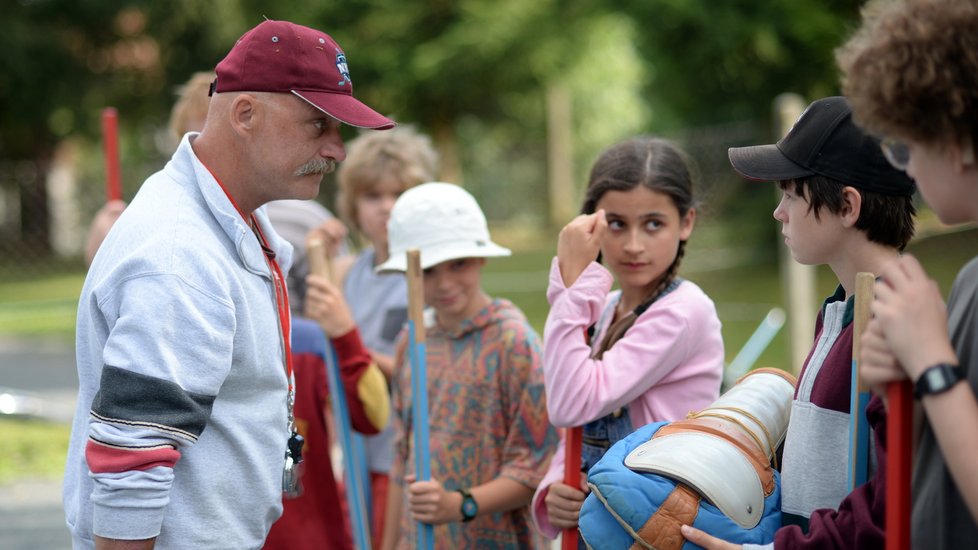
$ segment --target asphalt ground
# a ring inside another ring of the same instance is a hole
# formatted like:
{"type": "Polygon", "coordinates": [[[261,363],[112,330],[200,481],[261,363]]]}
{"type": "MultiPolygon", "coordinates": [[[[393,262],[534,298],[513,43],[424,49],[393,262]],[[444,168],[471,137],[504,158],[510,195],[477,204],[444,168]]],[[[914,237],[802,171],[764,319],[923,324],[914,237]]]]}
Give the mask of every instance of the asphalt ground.
{"type": "MultiPolygon", "coordinates": [[[[18,397],[18,402],[27,405],[32,413],[57,422],[70,422],[77,393],[77,380],[73,344],[56,340],[22,340],[0,337],[0,394],[7,392],[18,397]]],[[[71,548],[70,536],[66,527],[61,498],[61,480],[19,480],[0,485],[0,550],[58,550],[71,548]]]]}

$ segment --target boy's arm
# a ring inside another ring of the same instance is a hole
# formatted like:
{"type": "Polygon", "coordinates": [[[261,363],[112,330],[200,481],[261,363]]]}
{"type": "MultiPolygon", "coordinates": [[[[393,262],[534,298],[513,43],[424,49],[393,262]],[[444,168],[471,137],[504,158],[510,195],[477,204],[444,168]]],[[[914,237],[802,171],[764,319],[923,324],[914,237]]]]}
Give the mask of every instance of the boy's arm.
{"type": "Polygon", "coordinates": [[[310,275],[307,279],[307,292],[304,307],[306,315],[317,323],[330,339],[339,359],[339,367],[353,428],[362,433],[375,434],[385,427],[389,417],[390,407],[386,377],[371,359],[369,352],[362,342],[356,325],[347,303],[339,289],[322,276],[310,275]]]}
{"type": "Polygon", "coordinates": [[[390,414],[390,401],[386,377],[372,360],[367,349],[363,344],[357,329],[354,328],[347,333],[331,340],[339,358],[340,373],[353,428],[359,432],[366,434],[374,434],[385,428],[390,414]]]}
{"type": "MultiPolygon", "coordinates": [[[[882,279],[876,284],[873,313],[896,363],[910,380],[918,381],[926,369],[941,363],[959,365],[958,356],[950,340],[946,309],[938,285],[927,274],[919,262],[913,256],[905,255],[884,270],[882,279]]],[[[978,451],[978,402],[970,384],[958,383],[948,391],[933,395],[926,395],[920,400],[949,470],[973,518],[978,521],[978,464],[974,459],[978,451]]],[[[881,367],[867,372],[870,376],[879,375],[878,381],[885,381],[886,374],[895,379],[902,375],[881,367]]],[[[955,291],[968,286],[961,280],[974,276],[974,269],[969,266],[960,273],[955,284],[955,291]]],[[[974,309],[976,297],[952,293],[952,301],[957,300],[974,309]]],[[[970,315],[975,315],[975,310],[969,309],[970,315]]]]}
{"type": "MultiPolygon", "coordinates": [[[[829,509],[816,510],[811,516],[807,533],[794,525],[781,528],[775,534],[774,543],[765,546],[743,545],[744,550],[760,548],[779,550],[795,550],[831,548],[881,548],[884,544],[885,492],[884,488],[886,473],[886,452],[885,445],[886,423],[885,407],[879,397],[873,397],[866,412],[875,434],[878,466],[872,478],[845,497],[837,510],[829,509]]],[[[710,536],[698,530],[689,531],[685,526],[682,531],[688,540],[709,550],[724,550],[741,547],[710,536]]]]}
{"type": "Polygon", "coordinates": [[[923,397],[921,401],[929,422],[951,475],[967,506],[974,521],[978,522],[978,462],[975,458],[978,454],[978,404],[973,390],[968,384],[958,383],[950,390],[943,393],[923,397]]]}
{"type": "MultiPolygon", "coordinates": [[[[517,481],[502,477],[498,477],[486,483],[469,489],[478,506],[478,515],[482,515],[500,512],[504,512],[525,506],[529,503],[534,493],[533,489],[517,481]]],[[[455,509],[460,521],[461,495],[456,492],[454,494],[458,497],[455,509]]]]}
{"type": "MultiPolygon", "coordinates": [[[[439,480],[413,482],[407,487],[408,499],[412,519],[435,525],[464,521],[461,510],[463,499],[461,492],[446,490],[439,480]]],[[[476,517],[499,512],[505,512],[525,506],[529,503],[533,495],[533,489],[518,481],[503,477],[497,477],[487,482],[468,489],[477,505],[476,517]]]]}

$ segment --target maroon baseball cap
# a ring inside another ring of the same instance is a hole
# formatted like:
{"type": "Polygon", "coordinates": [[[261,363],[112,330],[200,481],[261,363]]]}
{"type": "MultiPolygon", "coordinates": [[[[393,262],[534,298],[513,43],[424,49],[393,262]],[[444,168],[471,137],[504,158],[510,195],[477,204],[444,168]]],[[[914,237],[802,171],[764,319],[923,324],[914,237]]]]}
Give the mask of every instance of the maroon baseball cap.
{"type": "Polygon", "coordinates": [[[244,34],[227,55],[216,67],[217,78],[211,87],[211,93],[238,91],[292,93],[329,115],[351,126],[376,129],[391,129],[395,123],[354,98],[352,92],[352,84],[345,54],[336,42],[326,33],[285,21],[266,20],[244,34]]]}

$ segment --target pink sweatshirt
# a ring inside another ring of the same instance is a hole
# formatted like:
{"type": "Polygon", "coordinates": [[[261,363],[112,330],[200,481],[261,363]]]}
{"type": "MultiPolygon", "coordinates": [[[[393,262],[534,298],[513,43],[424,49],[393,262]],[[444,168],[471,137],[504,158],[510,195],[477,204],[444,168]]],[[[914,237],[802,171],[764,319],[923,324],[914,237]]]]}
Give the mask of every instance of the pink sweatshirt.
{"type": "MultiPolygon", "coordinates": [[[[722,375],[724,354],[720,323],[712,300],[694,283],[684,280],[676,290],[656,301],[599,360],[590,359],[591,349],[585,340],[586,328],[597,322],[605,306],[619,300],[621,291],[609,292],[614,281],[611,273],[598,263],[590,264],[569,289],[564,284],[555,257],[550,270],[548,300],[551,305],[544,332],[544,375],[550,421],[557,427],[581,426],[627,405],[635,430],[647,423],[683,419],[688,412],[704,408],[718,398],[722,375]]],[[[563,478],[564,456],[564,434],[544,480],[539,485],[532,501],[533,518],[539,530],[548,537],[555,538],[559,531],[549,523],[544,500],[551,484],[563,478]]],[[[596,329],[593,341],[600,342],[612,316],[608,315],[596,329]]]]}

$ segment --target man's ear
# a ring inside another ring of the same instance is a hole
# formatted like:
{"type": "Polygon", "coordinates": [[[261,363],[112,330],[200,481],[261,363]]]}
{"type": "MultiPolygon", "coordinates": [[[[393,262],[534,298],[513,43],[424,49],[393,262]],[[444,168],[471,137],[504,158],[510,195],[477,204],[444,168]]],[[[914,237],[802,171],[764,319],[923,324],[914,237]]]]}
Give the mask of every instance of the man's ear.
{"type": "Polygon", "coordinates": [[[230,123],[235,132],[239,134],[248,134],[254,131],[257,125],[260,115],[260,108],[258,100],[254,95],[243,93],[235,97],[232,101],[230,109],[230,123]]]}
{"type": "Polygon", "coordinates": [[[854,227],[861,213],[862,199],[862,195],[858,190],[851,186],[844,186],[842,190],[842,209],[839,214],[844,226],[849,227],[854,227]]]}

